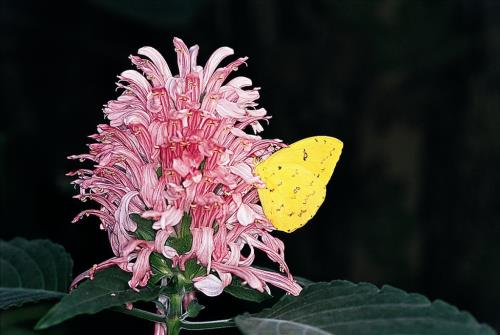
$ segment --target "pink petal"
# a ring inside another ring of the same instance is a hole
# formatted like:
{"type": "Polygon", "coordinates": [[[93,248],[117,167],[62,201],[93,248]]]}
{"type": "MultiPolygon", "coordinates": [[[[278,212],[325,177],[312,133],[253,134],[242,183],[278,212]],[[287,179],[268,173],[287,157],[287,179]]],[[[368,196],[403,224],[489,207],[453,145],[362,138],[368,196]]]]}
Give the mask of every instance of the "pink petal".
{"type": "Polygon", "coordinates": [[[212,297],[220,295],[223,291],[225,286],[222,281],[213,274],[210,274],[204,277],[198,277],[193,279],[194,285],[196,289],[197,289],[206,295],[212,297]]]}
{"type": "Polygon", "coordinates": [[[240,177],[246,182],[250,184],[260,183],[260,178],[256,176],[253,175],[252,170],[248,164],[242,162],[235,165],[229,167],[230,171],[236,175],[240,177]]]}
{"type": "Polygon", "coordinates": [[[189,51],[190,57],[191,71],[194,71],[197,66],[197,59],[199,50],[199,46],[197,45],[195,45],[191,47],[190,46],[189,51]]]}
{"type": "Polygon", "coordinates": [[[149,262],[149,257],[153,250],[151,249],[142,249],[139,253],[135,263],[132,268],[133,274],[131,279],[129,282],[129,286],[133,289],[137,288],[137,286],[145,286],[147,283],[151,274],[151,270],[149,262]]]}
{"type": "Polygon", "coordinates": [[[137,229],[137,225],[130,219],[129,214],[129,204],[133,197],[138,195],[138,191],[130,191],[122,198],[120,204],[115,213],[115,219],[118,224],[125,229],[131,232],[133,232],[137,229]]]}
{"type": "Polygon", "coordinates": [[[204,68],[203,79],[203,88],[205,87],[213,73],[217,67],[223,59],[230,55],[234,54],[234,50],[228,47],[222,47],[218,49],[210,56],[204,68]]]}
{"type": "Polygon", "coordinates": [[[221,99],[216,106],[216,110],[221,117],[228,118],[233,118],[240,119],[244,117],[246,113],[244,109],[240,108],[236,103],[230,102],[224,99],[221,99]]]}
{"type": "Polygon", "coordinates": [[[249,78],[241,76],[238,76],[229,81],[226,85],[229,86],[231,86],[239,88],[245,87],[252,86],[252,80],[249,78]]]}
{"type": "Polygon", "coordinates": [[[190,70],[190,56],[188,48],[182,40],[176,37],[174,37],[173,41],[175,48],[176,53],[177,51],[177,58],[179,70],[179,76],[183,79],[190,70]]]}
{"type": "Polygon", "coordinates": [[[245,226],[250,224],[254,222],[256,217],[255,213],[250,206],[246,204],[242,204],[239,208],[237,212],[237,218],[240,224],[245,225],[245,226]]]}
{"type": "Polygon", "coordinates": [[[152,227],[154,228],[152,229],[164,229],[167,227],[169,227],[177,225],[180,221],[183,215],[183,211],[172,206],[170,206],[167,210],[162,213],[161,216],[160,220],[154,223],[152,227]]]}
{"type": "Polygon", "coordinates": [[[242,130],[238,128],[232,128],[231,131],[232,134],[238,137],[253,141],[260,140],[261,138],[260,136],[252,135],[250,135],[246,133],[242,130]]]}
{"type": "Polygon", "coordinates": [[[173,162],[172,166],[175,172],[176,172],[183,177],[185,177],[189,174],[190,170],[190,167],[181,159],[177,158],[173,160],[173,162]]]}
{"type": "Polygon", "coordinates": [[[161,72],[165,80],[171,77],[173,77],[172,76],[171,72],[167,63],[161,54],[155,49],[151,47],[143,47],[138,50],[138,54],[141,55],[148,57],[153,63],[161,72]]]}

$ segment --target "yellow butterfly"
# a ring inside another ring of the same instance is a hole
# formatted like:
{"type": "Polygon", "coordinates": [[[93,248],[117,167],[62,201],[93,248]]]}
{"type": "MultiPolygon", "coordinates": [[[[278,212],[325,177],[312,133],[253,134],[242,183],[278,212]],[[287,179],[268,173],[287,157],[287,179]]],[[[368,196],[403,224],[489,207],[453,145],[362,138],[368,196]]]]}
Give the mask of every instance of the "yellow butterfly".
{"type": "Polygon", "coordinates": [[[325,199],[326,193],[326,186],[332,175],[341,153],[343,145],[341,141],[335,138],[326,136],[317,136],[306,138],[276,152],[255,167],[255,171],[265,184],[264,188],[257,189],[265,215],[278,230],[291,232],[305,225],[315,214],[325,199]]]}

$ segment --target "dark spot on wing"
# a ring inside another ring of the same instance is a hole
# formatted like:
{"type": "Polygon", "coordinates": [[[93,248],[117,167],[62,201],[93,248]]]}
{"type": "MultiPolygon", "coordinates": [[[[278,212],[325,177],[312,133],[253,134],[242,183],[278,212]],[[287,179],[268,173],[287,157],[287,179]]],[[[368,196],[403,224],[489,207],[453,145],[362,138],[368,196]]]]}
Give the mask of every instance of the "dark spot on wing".
{"type": "Polygon", "coordinates": [[[303,160],[306,161],[308,157],[308,154],[306,150],[304,148],[303,151],[303,160]]]}

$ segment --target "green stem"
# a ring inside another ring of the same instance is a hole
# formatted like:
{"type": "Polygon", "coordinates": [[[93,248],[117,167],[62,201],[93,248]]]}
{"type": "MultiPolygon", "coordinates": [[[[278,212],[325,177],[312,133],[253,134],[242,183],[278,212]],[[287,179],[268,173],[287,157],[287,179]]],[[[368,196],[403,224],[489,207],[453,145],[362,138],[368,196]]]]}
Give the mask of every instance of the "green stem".
{"type": "Polygon", "coordinates": [[[192,330],[205,330],[218,329],[235,327],[236,325],[233,319],[227,319],[225,320],[221,320],[207,321],[199,322],[181,321],[180,327],[181,329],[192,330]]]}
{"type": "Polygon", "coordinates": [[[178,335],[181,329],[181,321],[180,319],[183,313],[182,299],[185,293],[185,280],[184,275],[178,274],[176,280],[177,281],[175,285],[176,287],[177,293],[171,294],[169,296],[169,301],[167,319],[167,335],[178,335]]]}
{"type": "Polygon", "coordinates": [[[179,293],[169,295],[169,304],[167,320],[167,329],[168,335],[178,335],[180,331],[180,317],[182,314],[182,297],[179,293]]]}
{"type": "Polygon", "coordinates": [[[110,309],[110,310],[133,316],[139,318],[155,322],[166,323],[170,326],[172,330],[169,334],[170,335],[175,328],[178,332],[180,329],[193,330],[204,330],[219,329],[226,328],[235,327],[235,322],[231,319],[220,320],[206,321],[197,322],[185,321],[180,321],[180,319],[173,320],[169,323],[166,317],[150,312],[146,311],[136,308],[129,310],[123,307],[114,307],[110,309]]]}
{"type": "Polygon", "coordinates": [[[123,307],[112,307],[111,310],[143,319],[155,322],[159,322],[164,323],[166,322],[166,318],[163,316],[150,312],[135,308],[133,308],[129,310],[123,307]]]}

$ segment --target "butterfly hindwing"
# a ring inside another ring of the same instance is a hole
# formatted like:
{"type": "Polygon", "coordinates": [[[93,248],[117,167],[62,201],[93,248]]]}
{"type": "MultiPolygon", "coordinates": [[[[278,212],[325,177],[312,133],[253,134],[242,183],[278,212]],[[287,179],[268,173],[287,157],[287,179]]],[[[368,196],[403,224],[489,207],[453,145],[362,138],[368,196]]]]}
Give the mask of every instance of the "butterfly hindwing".
{"type": "Polygon", "coordinates": [[[326,185],[332,174],[342,149],[342,142],[334,138],[325,136],[318,136],[304,139],[278,151],[262,162],[257,165],[255,171],[265,183],[265,187],[258,190],[262,206],[267,217],[277,229],[289,232],[301,227],[314,216],[326,197],[326,185]]]}
{"type": "Polygon", "coordinates": [[[266,187],[258,191],[266,215],[273,225],[279,230],[291,232],[302,226],[314,216],[324,200],[326,193],[326,189],[324,185],[315,178],[313,173],[299,165],[293,164],[284,164],[281,169],[269,170],[269,178],[265,181],[266,187]]]}

